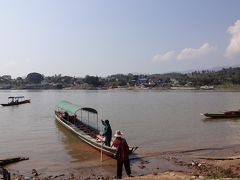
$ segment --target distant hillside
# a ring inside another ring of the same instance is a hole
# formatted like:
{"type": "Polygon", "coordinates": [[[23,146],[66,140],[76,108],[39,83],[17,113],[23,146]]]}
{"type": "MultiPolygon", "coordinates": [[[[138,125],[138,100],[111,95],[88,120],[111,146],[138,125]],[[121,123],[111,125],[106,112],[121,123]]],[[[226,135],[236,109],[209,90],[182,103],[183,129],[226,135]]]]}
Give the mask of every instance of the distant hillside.
{"type": "Polygon", "coordinates": [[[181,72],[182,73],[186,74],[191,73],[197,71],[219,71],[223,69],[231,68],[235,68],[240,67],[240,63],[239,65],[227,66],[221,66],[212,68],[204,69],[194,69],[181,72]]]}

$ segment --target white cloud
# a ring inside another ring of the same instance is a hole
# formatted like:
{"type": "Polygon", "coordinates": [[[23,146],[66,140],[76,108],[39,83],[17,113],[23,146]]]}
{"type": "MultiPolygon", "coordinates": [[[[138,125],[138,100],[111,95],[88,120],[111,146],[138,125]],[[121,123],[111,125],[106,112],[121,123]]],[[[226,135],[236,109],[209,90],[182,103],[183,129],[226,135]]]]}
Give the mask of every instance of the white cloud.
{"type": "Polygon", "coordinates": [[[152,62],[163,62],[174,59],[182,60],[191,59],[198,59],[214,51],[215,49],[216,48],[212,46],[208,44],[210,43],[205,43],[200,47],[195,49],[193,48],[187,48],[183,49],[178,53],[177,53],[174,51],[169,51],[163,54],[157,54],[152,58],[152,62]]]}
{"type": "Polygon", "coordinates": [[[175,52],[174,51],[170,51],[168,52],[167,52],[163,54],[157,54],[153,57],[152,61],[155,62],[162,62],[170,60],[174,58],[175,54],[175,52]]]}
{"type": "Polygon", "coordinates": [[[230,40],[230,42],[227,48],[225,53],[225,57],[230,58],[228,59],[232,59],[237,56],[240,55],[240,20],[237,20],[234,25],[229,27],[228,30],[228,34],[229,32],[232,36],[230,40]]]}
{"type": "Polygon", "coordinates": [[[204,44],[200,47],[195,49],[193,48],[186,48],[182,50],[181,51],[178,55],[177,58],[179,60],[192,59],[196,59],[201,58],[201,57],[210,53],[214,50],[216,49],[214,47],[209,45],[209,43],[206,43],[204,44]]]}

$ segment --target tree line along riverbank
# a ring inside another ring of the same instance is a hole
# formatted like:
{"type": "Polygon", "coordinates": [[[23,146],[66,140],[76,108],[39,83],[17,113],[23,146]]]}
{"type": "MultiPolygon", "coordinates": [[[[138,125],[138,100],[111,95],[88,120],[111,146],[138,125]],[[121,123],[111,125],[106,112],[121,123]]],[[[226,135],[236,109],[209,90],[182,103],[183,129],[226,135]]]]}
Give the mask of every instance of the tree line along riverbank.
{"type": "Polygon", "coordinates": [[[90,89],[116,89],[114,88],[122,89],[173,89],[171,88],[179,89],[203,89],[200,87],[214,87],[214,89],[240,89],[240,67],[234,67],[236,68],[229,67],[231,68],[223,68],[220,70],[211,70],[195,71],[188,73],[176,73],[154,74],[116,74],[103,77],[87,75],[84,77],[79,77],[65,76],[60,74],[52,76],[46,76],[40,73],[35,72],[27,74],[26,77],[22,77],[12,78],[11,75],[4,75],[0,76],[0,89],[90,89]]]}

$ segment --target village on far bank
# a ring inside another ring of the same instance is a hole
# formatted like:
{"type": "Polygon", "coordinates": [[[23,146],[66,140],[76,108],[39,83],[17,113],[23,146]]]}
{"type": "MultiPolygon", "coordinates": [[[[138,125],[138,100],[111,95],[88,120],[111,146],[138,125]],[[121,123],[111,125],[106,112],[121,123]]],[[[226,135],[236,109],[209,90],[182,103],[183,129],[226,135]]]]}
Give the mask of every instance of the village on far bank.
{"type": "Polygon", "coordinates": [[[81,89],[90,90],[113,89],[120,89],[137,90],[154,89],[191,90],[200,89],[204,90],[223,89],[233,89],[240,90],[240,67],[228,68],[223,68],[217,71],[211,70],[196,71],[189,73],[176,73],[154,74],[118,74],[110,75],[106,77],[102,77],[86,75],[84,78],[80,77],[75,77],[60,75],[48,76],[35,72],[30,73],[24,77],[18,77],[14,79],[9,75],[0,75],[0,89],[68,89],[81,89]]]}

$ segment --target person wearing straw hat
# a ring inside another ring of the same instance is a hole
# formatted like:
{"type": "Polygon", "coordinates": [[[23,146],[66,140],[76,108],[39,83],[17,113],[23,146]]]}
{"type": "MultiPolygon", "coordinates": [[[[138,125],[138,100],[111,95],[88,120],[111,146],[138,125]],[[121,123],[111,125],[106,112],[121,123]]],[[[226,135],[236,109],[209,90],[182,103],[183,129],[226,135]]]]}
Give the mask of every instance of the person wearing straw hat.
{"type": "Polygon", "coordinates": [[[117,130],[114,135],[115,139],[112,146],[116,147],[116,151],[117,167],[117,178],[120,179],[122,178],[122,169],[123,163],[125,168],[126,173],[129,177],[133,177],[131,175],[130,163],[129,156],[129,147],[126,140],[123,138],[122,137],[122,132],[119,130],[117,130]]]}

